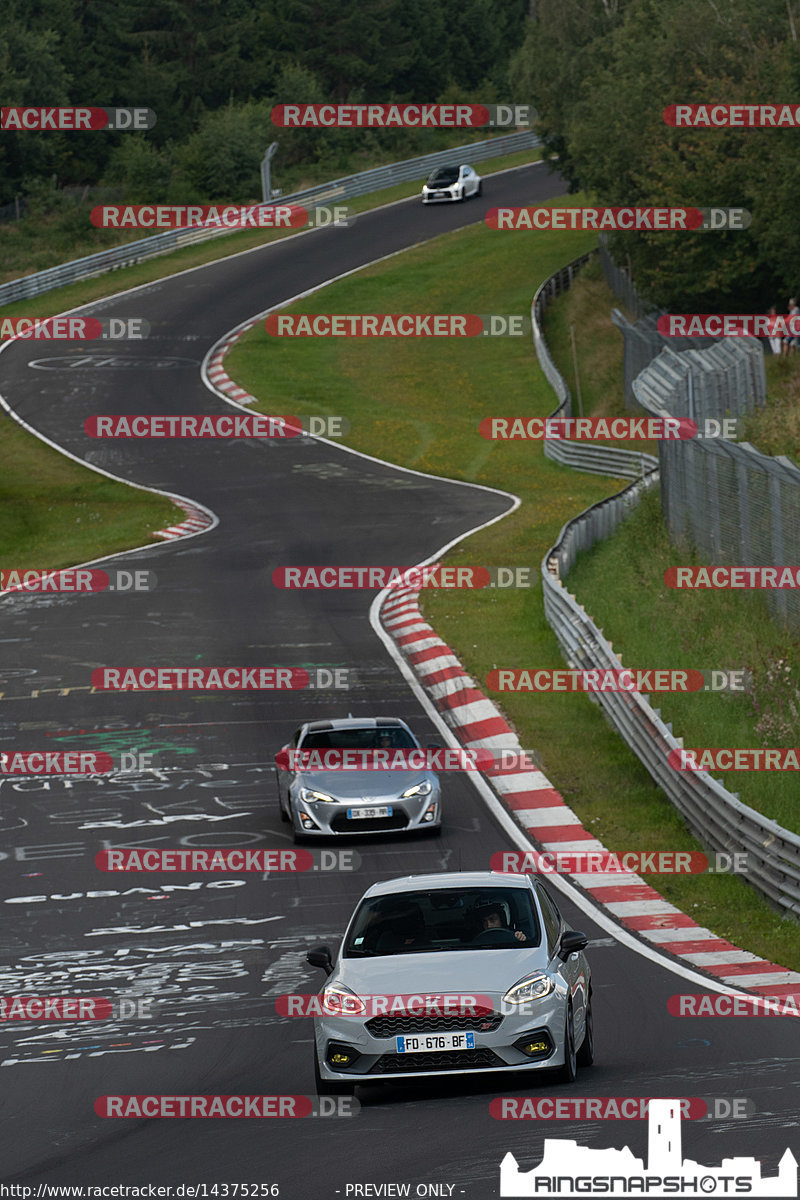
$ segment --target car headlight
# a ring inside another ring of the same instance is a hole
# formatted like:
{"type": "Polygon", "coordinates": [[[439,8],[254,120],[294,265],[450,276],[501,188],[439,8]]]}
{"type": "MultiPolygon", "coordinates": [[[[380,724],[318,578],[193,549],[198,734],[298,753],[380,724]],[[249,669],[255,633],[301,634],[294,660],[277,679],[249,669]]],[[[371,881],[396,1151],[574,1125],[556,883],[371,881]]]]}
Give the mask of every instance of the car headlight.
{"type": "Polygon", "coordinates": [[[553,991],[554,987],[552,978],[544,972],[536,971],[522,978],[508,990],[503,998],[504,1002],[518,1005],[527,1003],[531,1001],[543,998],[553,991]]]}
{"type": "Polygon", "coordinates": [[[304,787],[300,789],[300,798],[305,802],[316,802],[337,803],[336,799],[328,794],[314,789],[309,789],[304,787]]]}
{"type": "Polygon", "coordinates": [[[363,1014],[366,1010],[366,1006],[363,1000],[355,993],[344,985],[339,983],[330,985],[323,989],[322,998],[322,1008],[328,1015],[337,1016],[355,1016],[363,1014]]]}
{"type": "Polygon", "coordinates": [[[432,786],[429,780],[424,780],[406,789],[402,794],[402,798],[409,798],[415,796],[427,796],[432,790],[432,786]]]}

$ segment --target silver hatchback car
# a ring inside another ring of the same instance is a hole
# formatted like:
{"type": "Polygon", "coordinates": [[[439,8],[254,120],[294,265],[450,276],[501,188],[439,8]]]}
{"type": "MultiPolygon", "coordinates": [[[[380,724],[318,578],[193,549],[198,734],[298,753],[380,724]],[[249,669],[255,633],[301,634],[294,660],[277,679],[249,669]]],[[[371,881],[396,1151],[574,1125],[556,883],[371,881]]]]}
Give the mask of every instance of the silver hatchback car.
{"type": "Polygon", "coordinates": [[[434,834],[441,831],[441,790],[438,775],[430,769],[322,770],[292,764],[291,752],[319,752],[318,757],[323,760],[327,751],[422,751],[422,747],[406,723],[398,718],[352,718],[307,722],[297,730],[291,742],[282,748],[277,757],[278,793],[281,819],[291,823],[295,841],[338,835],[363,835],[381,832],[400,833],[426,830],[434,834]]]}
{"type": "Polygon", "coordinates": [[[594,1048],[590,969],[583,952],[589,939],[566,926],[554,900],[537,877],[489,872],[453,872],[393,879],[372,886],[357,905],[335,959],[327,945],[308,951],[307,962],[323,969],[329,977],[319,997],[315,1019],[315,1076],[319,1094],[352,1094],[356,1084],[453,1074],[556,1070],[562,1082],[574,1081],[578,1065],[592,1065],[594,1048]]]}

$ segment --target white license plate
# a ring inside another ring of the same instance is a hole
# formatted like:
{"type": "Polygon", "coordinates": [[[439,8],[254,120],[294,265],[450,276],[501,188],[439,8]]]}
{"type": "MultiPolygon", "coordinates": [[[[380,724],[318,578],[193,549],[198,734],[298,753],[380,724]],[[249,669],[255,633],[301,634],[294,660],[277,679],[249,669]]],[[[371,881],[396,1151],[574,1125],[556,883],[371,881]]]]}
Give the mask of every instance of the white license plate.
{"type": "Polygon", "coordinates": [[[349,819],[362,819],[390,817],[394,814],[391,806],[381,806],[379,807],[368,807],[352,808],[347,810],[347,815],[349,819]]]}
{"type": "Polygon", "coordinates": [[[471,1031],[436,1034],[402,1035],[396,1037],[396,1050],[397,1054],[469,1050],[475,1048],[475,1034],[471,1031]]]}

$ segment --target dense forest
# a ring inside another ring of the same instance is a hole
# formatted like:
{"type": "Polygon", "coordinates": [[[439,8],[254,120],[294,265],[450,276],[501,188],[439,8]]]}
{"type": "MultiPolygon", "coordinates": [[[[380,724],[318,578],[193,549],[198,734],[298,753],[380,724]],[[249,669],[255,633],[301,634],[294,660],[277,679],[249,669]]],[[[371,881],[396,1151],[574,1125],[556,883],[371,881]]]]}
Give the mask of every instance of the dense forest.
{"type": "Polygon", "coordinates": [[[800,2],[789,0],[537,0],[535,20],[529,22],[524,46],[513,55],[510,73],[513,95],[530,95],[538,108],[543,132],[573,190],[582,189],[606,204],[741,206],[753,213],[752,226],[745,232],[694,234],[616,234],[611,244],[620,262],[629,255],[637,285],[658,303],[675,311],[749,311],[774,303],[785,306],[789,296],[800,296],[800,230],[796,210],[800,193],[800,129],[674,129],[663,123],[663,108],[674,103],[800,103],[800,2]]]}
{"type": "Polygon", "coordinates": [[[21,195],[45,200],[54,189],[79,185],[119,185],[131,201],[235,200],[260,196],[259,164],[269,142],[280,140],[279,168],[298,163],[324,164],[330,171],[371,166],[377,151],[390,149],[397,158],[441,147],[440,131],[277,130],[269,119],[272,105],[285,102],[413,100],[507,100],[509,55],[523,43],[527,0],[283,0],[38,0],[5,0],[0,23],[0,94],[3,106],[52,105],[143,106],[155,110],[158,124],[148,133],[0,133],[0,206],[21,195]]]}
{"type": "Polygon", "coordinates": [[[129,202],[242,201],[260,196],[259,163],[269,142],[279,140],[274,182],[285,189],[304,175],[319,180],[448,145],[442,130],[277,129],[269,119],[273,104],[289,102],[414,100],[535,103],[541,116],[539,129],[573,189],[603,203],[745,207],[754,217],[746,233],[615,235],[611,246],[619,261],[629,261],[640,290],[672,311],[750,310],[785,301],[800,290],[800,236],[794,211],[800,183],[800,129],[676,129],[664,124],[663,109],[674,103],[796,102],[800,96],[800,0],[422,0],[152,0],[7,0],[0,22],[0,94],[4,105],[72,104],[151,107],[158,117],[147,133],[0,133],[0,207],[22,195],[32,215],[58,209],[66,189],[112,187],[129,202]]]}

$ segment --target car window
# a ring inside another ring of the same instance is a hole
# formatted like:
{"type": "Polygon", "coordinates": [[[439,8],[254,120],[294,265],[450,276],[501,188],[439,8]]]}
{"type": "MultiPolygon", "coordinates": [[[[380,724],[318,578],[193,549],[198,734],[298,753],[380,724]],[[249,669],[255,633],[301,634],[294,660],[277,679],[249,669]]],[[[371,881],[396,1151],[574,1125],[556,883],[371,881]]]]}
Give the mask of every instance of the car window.
{"type": "Polygon", "coordinates": [[[552,902],[542,886],[537,883],[536,888],[541,905],[549,952],[551,958],[559,939],[560,927],[560,915],[557,915],[552,902]]]}
{"type": "Polygon", "coordinates": [[[344,749],[369,750],[382,748],[397,749],[415,749],[419,745],[410,733],[401,727],[380,726],[374,727],[335,729],[320,731],[308,730],[301,744],[302,750],[344,749]]]}
{"type": "Polygon", "coordinates": [[[444,167],[437,170],[432,173],[428,181],[429,185],[446,185],[455,182],[459,176],[459,171],[457,167],[444,167]]]}
{"type": "Polygon", "coordinates": [[[344,957],[375,956],[421,952],[456,952],[533,947],[540,945],[541,935],[532,898],[527,889],[503,887],[433,889],[429,891],[413,891],[369,898],[361,904],[351,924],[344,950],[344,957]]]}

